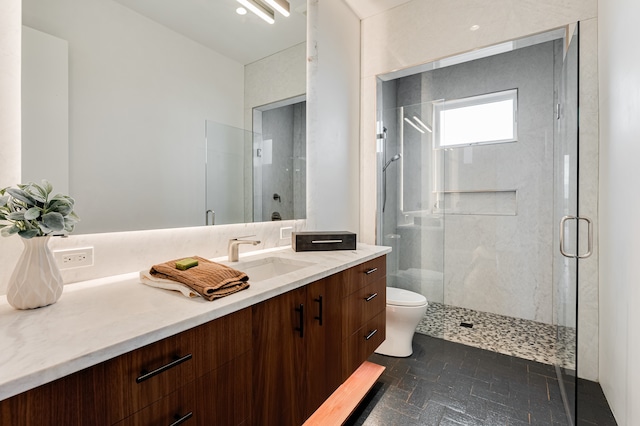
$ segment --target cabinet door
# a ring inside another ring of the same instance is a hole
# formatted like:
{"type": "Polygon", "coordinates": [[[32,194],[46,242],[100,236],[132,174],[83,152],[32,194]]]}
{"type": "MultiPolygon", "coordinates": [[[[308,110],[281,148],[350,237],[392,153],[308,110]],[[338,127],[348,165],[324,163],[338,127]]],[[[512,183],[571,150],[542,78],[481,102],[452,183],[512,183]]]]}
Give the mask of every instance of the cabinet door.
{"type": "Polygon", "coordinates": [[[307,303],[309,310],[307,315],[308,333],[305,337],[307,362],[306,398],[305,418],[309,417],[331,394],[342,382],[341,369],[342,360],[341,341],[341,308],[340,285],[343,274],[336,274],[307,286],[307,303]]]}
{"type": "Polygon", "coordinates": [[[252,351],[247,352],[196,381],[194,388],[195,397],[197,401],[198,418],[194,425],[207,426],[213,425],[218,426],[231,426],[240,425],[250,421],[252,408],[251,404],[252,374],[253,370],[252,361],[252,351]]]}
{"type": "Polygon", "coordinates": [[[306,351],[304,339],[308,333],[304,319],[308,309],[306,302],[306,289],[302,287],[253,306],[253,409],[252,418],[253,424],[264,426],[275,425],[279,426],[300,425],[304,420],[304,399],[306,362],[306,351]]]}

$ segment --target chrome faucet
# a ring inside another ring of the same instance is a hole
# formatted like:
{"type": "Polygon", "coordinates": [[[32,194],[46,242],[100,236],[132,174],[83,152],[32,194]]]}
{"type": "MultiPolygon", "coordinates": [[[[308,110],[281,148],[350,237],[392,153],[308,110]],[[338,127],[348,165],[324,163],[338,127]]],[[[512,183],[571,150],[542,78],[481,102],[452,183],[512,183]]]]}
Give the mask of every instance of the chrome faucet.
{"type": "Polygon", "coordinates": [[[245,240],[240,238],[247,238],[252,236],[247,236],[245,237],[240,237],[229,240],[228,245],[228,261],[233,262],[237,262],[239,259],[239,244],[250,244],[254,245],[260,244],[261,241],[257,240],[245,240]]]}

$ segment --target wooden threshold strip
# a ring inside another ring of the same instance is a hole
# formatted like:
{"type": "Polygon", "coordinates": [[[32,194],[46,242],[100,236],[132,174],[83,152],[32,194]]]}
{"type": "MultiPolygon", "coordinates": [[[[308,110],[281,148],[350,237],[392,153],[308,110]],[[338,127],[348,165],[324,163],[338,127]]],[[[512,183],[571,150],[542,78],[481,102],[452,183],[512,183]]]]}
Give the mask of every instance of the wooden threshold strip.
{"type": "Polygon", "coordinates": [[[342,425],[354,411],[385,370],[386,367],[366,361],[339,387],[331,395],[307,420],[303,426],[321,426],[325,425],[329,426],[342,425]]]}

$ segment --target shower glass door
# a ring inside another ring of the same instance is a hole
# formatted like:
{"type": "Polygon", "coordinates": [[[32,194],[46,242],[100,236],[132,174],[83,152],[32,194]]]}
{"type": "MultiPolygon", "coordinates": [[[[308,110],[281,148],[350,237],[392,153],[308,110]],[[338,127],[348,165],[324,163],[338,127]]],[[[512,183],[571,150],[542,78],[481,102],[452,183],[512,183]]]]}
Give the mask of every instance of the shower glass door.
{"type": "Polygon", "coordinates": [[[425,66],[419,73],[380,80],[379,96],[377,156],[378,175],[378,243],[394,248],[388,259],[388,284],[423,294],[430,304],[416,331],[423,334],[545,364],[549,402],[562,394],[565,408],[556,410],[549,422],[572,425],[575,414],[577,295],[578,220],[578,36],[568,37],[563,28],[468,55],[462,55],[425,66]],[[559,223],[563,220],[562,249],[569,257],[560,253],[559,223]]]}
{"type": "Polygon", "coordinates": [[[578,259],[586,255],[578,253],[583,245],[578,243],[578,226],[580,222],[578,208],[578,156],[579,150],[578,129],[579,47],[578,26],[572,34],[568,34],[569,40],[562,65],[560,76],[556,116],[554,188],[554,222],[558,228],[553,246],[559,248],[554,250],[554,322],[557,326],[557,334],[555,366],[569,425],[575,424],[576,413],[577,343],[578,259]]]}
{"type": "Polygon", "coordinates": [[[430,126],[434,106],[431,101],[396,108],[397,91],[395,83],[385,89],[388,95],[384,103],[392,106],[381,113],[385,127],[380,127],[378,135],[378,189],[378,219],[377,240],[379,244],[392,247],[392,251],[387,257],[387,281],[389,286],[405,289],[425,296],[428,301],[427,313],[416,329],[419,333],[443,339],[445,333],[444,320],[445,313],[444,300],[444,226],[442,213],[437,205],[438,199],[436,188],[440,181],[441,168],[435,168],[437,154],[433,148],[433,140],[430,126]]]}

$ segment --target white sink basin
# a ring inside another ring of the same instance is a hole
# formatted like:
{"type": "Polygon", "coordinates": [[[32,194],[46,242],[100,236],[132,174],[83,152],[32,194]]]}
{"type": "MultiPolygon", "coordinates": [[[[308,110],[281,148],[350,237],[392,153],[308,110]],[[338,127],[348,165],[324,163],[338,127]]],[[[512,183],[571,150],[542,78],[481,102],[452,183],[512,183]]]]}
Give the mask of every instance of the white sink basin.
{"type": "Polygon", "coordinates": [[[249,282],[252,283],[263,281],[290,273],[305,268],[316,265],[315,263],[297,260],[285,259],[278,257],[268,257],[251,261],[229,262],[228,265],[236,269],[246,273],[249,277],[249,282]]]}

